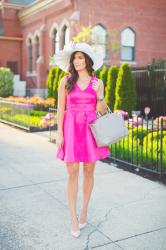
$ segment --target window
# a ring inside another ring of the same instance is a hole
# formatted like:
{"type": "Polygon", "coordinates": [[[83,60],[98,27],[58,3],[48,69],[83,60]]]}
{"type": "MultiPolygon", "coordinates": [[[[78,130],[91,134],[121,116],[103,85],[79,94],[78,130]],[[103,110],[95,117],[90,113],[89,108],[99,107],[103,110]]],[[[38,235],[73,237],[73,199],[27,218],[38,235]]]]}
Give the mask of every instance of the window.
{"type": "Polygon", "coordinates": [[[99,52],[103,57],[104,59],[106,56],[106,30],[103,26],[99,24],[100,25],[97,25],[92,28],[91,39],[92,46],[96,49],[95,50],[99,52]]]}
{"type": "Polygon", "coordinates": [[[40,49],[39,38],[37,35],[35,38],[35,60],[37,60],[39,58],[40,54],[40,49]]]}
{"type": "Polygon", "coordinates": [[[69,43],[69,28],[65,25],[63,29],[62,30],[62,48],[67,44],[69,43]]]}
{"type": "Polygon", "coordinates": [[[0,14],[0,36],[4,35],[4,30],[2,18],[1,13],[0,14]]]}
{"type": "Polygon", "coordinates": [[[135,59],[135,33],[132,29],[128,28],[127,28],[121,32],[121,60],[126,61],[134,61],[135,59]]]}
{"type": "Polygon", "coordinates": [[[52,46],[53,50],[53,54],[57,53],[59,50],[59,44],[58,33],[56,29],[53,30],[52,46]]]}
{"type": "Polygon", "coordinates": [[[29,66],[28,64],[29,70],[29,72],[32,72],[33,70],[33,63],[32,48],[32,41],[30,38],[28,42],[29,43],[28,46],[28,62],[29,66]]]}

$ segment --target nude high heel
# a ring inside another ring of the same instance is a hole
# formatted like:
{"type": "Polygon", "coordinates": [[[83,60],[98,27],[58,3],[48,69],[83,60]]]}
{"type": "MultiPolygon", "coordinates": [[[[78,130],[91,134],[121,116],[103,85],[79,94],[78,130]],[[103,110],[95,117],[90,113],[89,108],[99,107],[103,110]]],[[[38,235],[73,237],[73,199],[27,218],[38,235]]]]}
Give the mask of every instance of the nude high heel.
{"type": "Polygon", "coordinates": [[[87,225],[87,222],[86,222],[82,224],[80,222],[79,224],[79,228],[82,229],[87,225]]]}
{"type": "MultiPolygon", "coordinates": [[[[79,229],[83,229],[87,224],[87,220],[85,223],[79,223],[79,229]]],[[[79,222],[80,220],[80,214],[79,216],[79,222]]]]}
{"type": "Polygon", "coordinates": [[[80,236],[80,230],[76,231],[71,230],[71,235],[76,238],[80,236]]]}
{"type": "MultiPolygon", "coordinates": [[[[76,231],[71,230],[71,235],[76,238],[80,236],[80,229],[76,231]]],[[[78,220],[78,216],[77,214],[77,218],[78,220]]]]}

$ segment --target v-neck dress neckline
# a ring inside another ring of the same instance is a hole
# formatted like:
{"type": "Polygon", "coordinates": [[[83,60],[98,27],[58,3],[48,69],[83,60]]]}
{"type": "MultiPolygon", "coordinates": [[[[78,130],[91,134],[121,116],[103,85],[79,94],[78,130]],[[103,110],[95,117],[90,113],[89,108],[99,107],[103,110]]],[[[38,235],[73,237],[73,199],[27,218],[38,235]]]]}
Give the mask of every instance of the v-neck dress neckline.
{"type": "Polygon", "coordinates": [[[89,81],[85,89],[81,89],[77,82],[76,83],[77,87],[82,91],[86,91],[86,88],[87,90],[89,86],[93,77],[91,76],[89,81]]]}

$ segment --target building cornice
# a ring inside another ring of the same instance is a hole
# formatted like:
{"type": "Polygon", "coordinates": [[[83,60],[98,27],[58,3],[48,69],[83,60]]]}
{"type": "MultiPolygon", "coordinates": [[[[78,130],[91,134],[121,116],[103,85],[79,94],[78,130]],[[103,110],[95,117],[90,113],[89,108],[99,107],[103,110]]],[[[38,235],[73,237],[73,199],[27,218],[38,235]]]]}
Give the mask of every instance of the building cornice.
{"type": "Polygon", "coordinates": [[[62,2],[64,6],[64,2],[67,2],[63,0],[46,0],[42,2],[35,2],[29,6],[28,6],[19,12],[18,16],[21,21],[27,18],[29,18],[29,16],[33,15],[41,11],[51,7],[54,5],[58,4],[58,3],[62,2]]]}
{"type": "Polygon", "coordinates": [[[0,36],[0,40],[5,40],[18,41],[23,41],[23,38],[19,37],[12,37],[4,36],[0,36]]]}
{"type": "Polygon", "coordinates": [[[0,2],[0,9],[3,8],[9,8],[12,9],[10,8],[15,9],[21,10],[23,9],[28,5],[19,4],[15,4],[3,2],[4,3],[0,2]]]}

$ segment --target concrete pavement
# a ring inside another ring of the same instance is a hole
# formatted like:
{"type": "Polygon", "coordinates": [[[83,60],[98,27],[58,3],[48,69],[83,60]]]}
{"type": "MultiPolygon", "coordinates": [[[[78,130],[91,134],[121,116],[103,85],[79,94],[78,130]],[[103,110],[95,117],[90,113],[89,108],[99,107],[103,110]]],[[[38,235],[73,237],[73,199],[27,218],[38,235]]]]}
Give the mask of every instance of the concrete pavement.
{"type": "MultiPolygon", "coordinates": [[[[159,183],[146,179],[142,177],[118,168],[114,165],[98,161],[96,165],[95,174],[95,183],[89,207],[88,222],[88,226],[81,231],[81,236],[75,240],[70,234],[69,212],[68,209],[66,191],[66,168],[63,162],[55,158],[56,146],[48,141],[47,132],[37,133],[28,133],[0,123],[0,250],[86,250],[90,249],[101,250],[166,250],[166,187],[159,183]]],[[[78,204],[78,214],[81,204],[82,192],[82,165],[80,165],[78,204]]]]}

